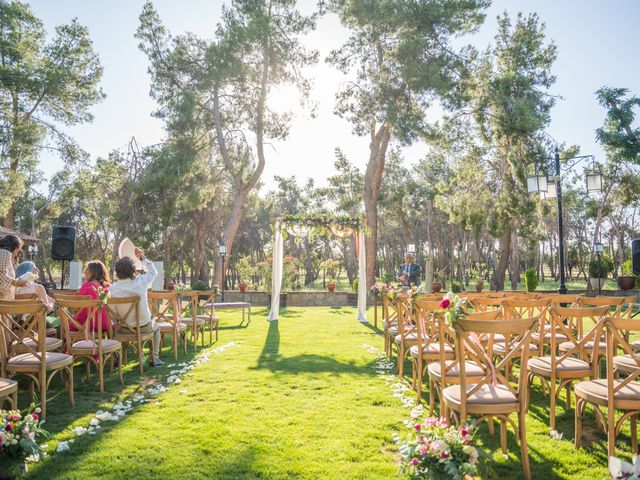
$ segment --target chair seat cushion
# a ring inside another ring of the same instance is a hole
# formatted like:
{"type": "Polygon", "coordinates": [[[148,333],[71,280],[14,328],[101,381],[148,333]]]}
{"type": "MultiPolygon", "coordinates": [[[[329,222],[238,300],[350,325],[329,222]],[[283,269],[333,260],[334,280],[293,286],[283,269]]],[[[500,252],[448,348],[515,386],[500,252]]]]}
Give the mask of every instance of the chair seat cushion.
{"type": "MultiPolygon", "coordinates": [[[[406,334],[404,337],[404,342],[407,343],[416,343],[418,339],[417,335],[418,334],[414,332],[412,333],[406,334]]],[[[395,342],[399,344],[402,340],[402,337],[399,333],[395,338],[395,342]]]]}
{"type": "Polygon", "coordinates": [[[619,355],[614,357],[613,358],[614,368],[629,373],[635,372],[636,370],[640,368],[640,357],[638,362],[630,355],[619,355]]]}
{"type": "MultiPolygon", "coordinates": [[[[433,342],[428,345],[422,345],[422,352],[423,356],[431,356],[440,354],[440,342],[433,342]]],[[[410,352],[412,356],[417,357],[419,354],[419,345],[414,345],[410,347],[410,352]]],[[[444,345],[444,354],[453,354],[454,352],[453,348],[449,345],[444,345]]]]}
{"type": "MultiPolygon", "coordinates": [[[[467,359],[465,362],[465,378],[476,377],[482,377],[486,374],[485,370],[476,363],[467,359]]],[[[445,363],[446,374],[448,382],[446,383],[458,383],[460,374],[460,366],[459,362],[455,362],[455,364],[452,368],[448,368],[455,360],[447,360],[445,363]]],[[[428,369],[429,375],[439,379],[441,378],[441,364],[439,361],[428,364],[428,369]]]]}
{"type": "MultiPolygon", "coordinates": [[[[515,409],[518,404],[517,398],[506,386],[500,385],[495,386],[491,385],[482,385],[477,391],[467,398],[467,406],[478,405],[504,405],[511,406],[515,409]]],[[[461,389],[460,385],[453,385],[443,389],[443,396],[448,404],[459,406],[461,401],[461,389]]],[[[473,388],[473,385],[466,385],[467,392],[473,388]]]]}
{"type": "MultiPolygon", "coordinates": [[[[38,350],[38,345],[36,341],[30,338],[25,339],[23,343],[18,343],[17,339],[12,342],[12,351],[18,353],[23,353],[28,351],[27,347],[34,350],[38,350]]],[[[60,349],[63,344],[63,340],[61,339],[50,337],[46,337],[45,342],[45,347],[46,351],[50,351],[60,349]]]]}
{"type": "Polygon", "coordinates": [[[630,345],[634,351],[640,351],[640,340],[638,340],[631,342],[630,345]]]}
{"type": "MultiPolygon", "coordinates": [[[[493,354],[502,355],[506,354],[505,343],[503,342],[493,343],[493,354]]],[[[539,348],[536,344],[530,343],[529,348],[530,351],[535,351],[539,348]]]]}
{"type": "MultiPolygon", "coordinates": [[[[137,334],[128,332],[118,332],[114,334],[114,339],[124,343],[129,343],[137,341],[137,334]]],[[[153,337],[153,332],[141,332],[140,336],[142,341],[153,337]]]]}
{"type": "MultiPolygon", "coordinates": [[[[557,342],[565,342],[569,339],[565,334],[557,332],[555,336],[557,342]]],[[[540,332],[535,332],[530,336],[535,343],[539,343],[540,339],[540,332]]],[[[551,332],[546,329],[548,331],[544,335],[544,343],[550,343],[552,335],[551,332]]]]}
{"type": "Polygon", "coordinates": [[[210,315],[197,315],[196,317],[199,321],[206,322],[210,321],[211,320],[214,322],[218,321],[219,319],[218,317],[214,315],[212,318],[210,315]]]}
{"type": "MultiPolygon", "coordinates": [[[[30,353],[25,353],[13,357],[8,360],[7,365],[9,370],[21,371],[25,370],[30,371],[38,371],[41,363],[40,359],[30,353]]],[[[73,363],[73,356],[58,352],[47,352],[45,357],[46,369],[48,370],[52,370],[68,366],[73,363]]]]}
{"type": "MultiPolygon", "coordinates": [[[[607,405],[608,392],[607,379],[597,379],[595,380],[583,381],[576,384],[574,388],[576,396],[580,397],[588,401],[602,406],[607,405]]],[[[616,393],[614,399],[614,404],[615,408],[626,409],[636,409],[640,408],[640,382],[636,381],[632,381],[616,393]]],[[[619,384],[622,380],[614,380],[614,387],[619,384]]]]}
{"type": "MultiPolygon", "coordinates": [[[[564,352],[569,351],[573,349],[576,343],[568,341],[569,342],[564,342],[560,343],[558,347],[560,351],[564,352]]],[[[587,341],[583,347],[584,351],[590,351],[593,349],[594,341],[587,341]]],[[[604,352],[606,349],[606,342],[602,340],[599,344],[599,349],[604,352]]]]}
{"type": "MultiPolygon", "coordinates": [[[[562,376],[565,374],[572,377],[576,376],[588,376],[592,369],[588,362],[574,357],[567,357],[559,363],[556,363],[556,372],[562,376]]],[[[528,361],[528,370],[544,376],[551,376],[551,357],[539,357],[537,358],[530,358],[528,361]]],[[[556,357],[558,360],[560,357],[556,357]]]]}
{"type": "Polygon", "coordinates": [[[398,335],[399,331],[397,325],[393,325],[389,327],[388,330],[389,335],[395,336],[398,335]]]}
{"type": "Polygon", "coordinates": [[[13,380],[0,377],[0,398],[4,397],[13,393],[17,391],[18,387],[18,383],[13,380]]]}
{"type": "MultiPolygon", "coordinates": [[[[245,302],[229,302],[219,303],[217,302],[213,304],[213,305],[215,309],[222,309],[245,308],[251,308],[251,303],[245,302]]],[[[208,304],[204,306],[207,308],[211,308],[211,304],[208,304]]]]}
{"type": "MultiPolygon", "coordinates": [[[[90,352],[97,353],[98,348],[97,344],[93,341],[89,340],[83,340],[73,343],[71,349],[71,353],[81,353],[90,352]]],[[[121,344],[118,340],[112,339],[102,339],[102,350],[106,353],[117,350],[121,349],[121,344]]]]}
{"type": "MultiPolygon", "coordinates": [[[[169,333],[173,332],[174,326],[175,325],[169,322],[158,322],[157,324],[159,327],[161,332],[164,333],[169,333]]],[[[187,326],[185,323],[179,322],[181,323],[176,324],[176,327],[178,331],[182,331],[186,330],[187,326]]]]}

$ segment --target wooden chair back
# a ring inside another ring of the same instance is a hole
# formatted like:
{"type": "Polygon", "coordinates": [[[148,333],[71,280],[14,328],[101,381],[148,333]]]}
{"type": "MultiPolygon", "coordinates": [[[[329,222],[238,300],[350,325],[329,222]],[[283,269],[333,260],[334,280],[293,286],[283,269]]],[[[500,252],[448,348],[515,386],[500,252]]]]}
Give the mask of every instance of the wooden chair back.
{"type": "Polygon", "coordinates": [[[479,311],[498,310],[503,313],[502,307],[502,303],[505,298],[506,297],[501,296],[497,297],[478,297],[470,300],[471,305],[474,309],[474,311],[479,311]]]}
{"type": "Polygon", "coordinates": [[[106,306],[107,313],[111,321],[114,336],[120,333],[127,334],[136,333],[138,336],[140,332],[140,314],[139,307],[141,298],[138,296],[131,296],[129,297],[111,297],[106,306]]]}
{"type": "Polygon", "coordinates": [[[22,302],[18,303],[2,302],[0,306],[0,352],[1,376],[6,377],[6,363],[11,355],[10,347],[12,344],[22,352],[33,355],[40,363],[42,379],[46,373],[46,309],[41,302],[34,302],[28,303],[22,302]]]}
{"type": "Polygon", "coordinates": [[[179,295],[182,293],[175,291],[149,291],[147,295],[150,311],[153,317],[159,322],[166,322],[176,325],[180,320],[180,315],[179,295]]]}
{"type": "Polygon", "coordinates": [[[437,342],[437,319],[434,318],[434,314],[440,309],[440,300],[435,300],[418,298],[408,307],[412,309],[411,317],[414,322],[416,327],[417,337],[418,351],[422,351],[423,346],[427,345],[432,342],[437,342]]]}
{"type": "Polygon", "coordinates": [[[16,293],[14,297],[14,300],[38,300],[38,295],[35,293],[26,293],[20,294],[16,293]]]}
{"type": "Polygon", "coordinates": [[[486,376],[474,380],[474,384],[467,386],[466,382],[465,361],[460,361],[460,387],[461,401],[460,418],[463,422],[467,415],[467,399],[485,385],[502,386],[512,392],[516,397],[521,408],[525,408],[527,397],[527,369],[521,367],[517,389],[513,387],[508,378],[509,365],[519,358],[521,365],[526,365],[529,357],[529,348],[532,333],[535,329],[538,321],[537,317],[520,319],[496,320],[471,320],[464,317],[458,319],[455,324],[457,356],[460,360],[465,359],[469,359],[475,362],[485,370],[486,376]],[[487,345],[479,341],[477,337],[484,336],[492,337],[499,333],[505,337],[505,343],[514,345],[501,359],[498,364],[494,366],[492,357],[491,342],[487,345]]]}
{"type": "Polygon", "coordinates": [[[587,342],[593,342],[593,346],[598,346],[602,335],[603,320],[609,311],[609,306],[583,307],[579,308],[569,307],[551,307],[549,311],[551,322],[551,365],[552,371],[557,364],[567,358],[576,356],[592,364],[594,375],[597,371],[597,360],[600,353],[600,348],[585,349],[587,342]],[[571,348],[566,349],[558,358],[558,333],[563,335],[568,339],[563,342],[567,345],[571,344],[571,348]],[[592,322],[585,335],[586,322],[592,322]]]}
{"type": "Polygon", "coordinates": [[[97,345],[101,345],[101,341],[105,333],[111,336],[112,332],[111,327],[107,332],[103,332],[102,317],[102,312],[103,304],[98,300],[79,298],[76,296],[75,298],[63,297],[57,299],[58,310],[60,317],[60,321],[62,336],[69,348],[77,340],[90,340],[97,345]],[[81,310],[86,310],[87,315],[84,324],[79,322],[76,317],[81,310]],[[94,330],[94,323],[97,325],[94,330]]]}
{"type": "Polygon", "coordinates": [[[625,302],[625,297],[604,296],[590,297],[584,297],[580,298],[579,305],[581,307],[597,307],[606,306],[610,308],[615,308],[615,312],[612,312],[610,316],[618,316],[622,310],[625,302]]]}
{"type": "Polygon", "coordinates": [[[543,298],[548,298],[551,302],[551,306],[561,307],[565,306],[578,307],[578,301],[584,296],[581,294],[562,294],[554,293],[552,294],[545,294],[543,298]]]}
{"type": "MultiPolygon", "coordinates": [[[[609,418],[614,418],[614,397],[616,393],[640,376],[640,357],[629,342],[625,337],[625,333],[631,331],[631,332],[640,333],[640,321],[636,319],[631,319],[624,317],[607,317],[603,320],[607,342],[606,355],[608,394],[608,398],[609,418]],[[624,371],[629,375],[622,380],[615,382],[617,376],[614,370],[614,357],[618,355],[618,350],[622,350],[623,354],[631,357],[635,363],[635,370],[631,371],[624,371]]],[[[640,402],[640,394],[635,400],[640,402]]]]}

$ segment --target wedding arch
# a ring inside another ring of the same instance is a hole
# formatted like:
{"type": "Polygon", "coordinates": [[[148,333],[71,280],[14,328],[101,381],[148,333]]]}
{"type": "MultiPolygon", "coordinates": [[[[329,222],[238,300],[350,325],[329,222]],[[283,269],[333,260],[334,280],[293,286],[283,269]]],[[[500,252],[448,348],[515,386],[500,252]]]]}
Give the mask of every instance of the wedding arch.
{"type": "Polygon", "coordinates": [[[315,236],[332,236],[338,238],[345,238],[352,235],[356,235],[356,252],[358,260],[357,320],[362,323],[368,323],[366,316],[367,289],[366,280],[365,236],[364,223],[359,217],[327,215],[328,214],[315,214],[289,215],[275,219],[272,261],[272,290],[271,307],[268,320],[273,321],[277,320],[279,315],[280,299],[282,284],[284,254],[283,247],[285,234],[298,237],[315,236]]]}

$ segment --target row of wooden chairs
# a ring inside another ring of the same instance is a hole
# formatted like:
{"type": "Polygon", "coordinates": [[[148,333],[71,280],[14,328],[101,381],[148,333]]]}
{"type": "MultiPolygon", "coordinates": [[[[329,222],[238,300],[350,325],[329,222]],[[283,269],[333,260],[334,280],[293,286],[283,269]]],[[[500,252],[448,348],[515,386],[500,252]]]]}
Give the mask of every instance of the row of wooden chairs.
{"type": "MultiPolygon", "coordinates": [[[[541,378],[543,389],[548,388],[550,397],[550,427],[555,429],[555,407],[559,392],[564,388],[567,392],[567,407],[570,408],[572,384],[579,379],[600,384],[576,384],[576,446],[579,441],[579,421],[589,400],[585,400],[584,385],[598,385],[602,394],[602,380],[598,379],[598,358],[607,351],[607,361],[612,364],[603,331],[606,319],[623,319],[627,322],[621,332],[622,338],[628,343],[630,329],[639,322],[631,319],[635,297],[588,297],[559,295],[473,295],[468,296],[468,313],[451,327],[438,307],[442,296],[422,295],[412,301],[403,294],[394,299],[385,299],[383,306],[383,319],[385,331],[385,348],[390,355],[395,345],[398,355],[398,373],[402,376],[405,353],[409,352],[412,359],[414,386],[421,400],[423,375],[429,376],[430,415],[434,411],[436,393],[439,397],[441,415],[451,415],[460,422],[464,422],[468,414],[477,415],[479,420],[488,419],[490,430],[493,434],[493,418],[500,420],[502,449],[506,453],[506,425],[511,424],[520,442],[525,478],[530,477],[526,444],[524,417],[528,408],[530,386],[534,378],[541,378]],[[510,384],[513,363],[521,365],[516,389],[510,384]],[[509,413],[517,413],[518,425],[509,419],[509,413]]],[[[622,362],[618,359],[617,375],[621,370],[628,374],[636,361],[625,357],[622,362]]],[[[632,419],[632,434],[635,438],[635,412],[624,416],[632,419]]],[[[629,387],[625,384],[618,388],[626,394],[629,387]]],[[[634,439],[633,450],[637,453],[637,443],[634,439]]],[[[616,427],[619,433],[622,418],[616,427]]]]}
{"type": "MultiPolygon", "coordinates": [[[[148,345],[153,358],[153,332],[141,332],[139,313],[140,297],[111,298],[105,304],[88,296],[81,296],[74,292],[59,292],[54,295],[60,320],[60,334],[46,326],[46,307],[33,296],[22,296],[13,301],[0,301],[0,402],[7,401],[12,408],[17,408],[17,384],[11,377],[22,374],[27,378],[29,402],[33,401],[34,389],[38,389],[42,412],[41,417],[46,419],[46,403],[48,386],[58,372],[63,378],[70,405],[74,407],[73,384],[73,365],[78,360],[85,362],[88,382],[91,364],[95,365],[98,374],[100,391],[104,393],[104,367],[110,361],[112,371],[117,363],[119,381],[123,383],[122,364],[127,362],[127,350],[132,349],[137,353],[141,375],[144,371],[143,348],[148,345]],[[102,317],[103,308],[109,319],[107,330],[103,332],[102,317]],[[78,322],[78,313],[85,310],[87,320],[83,323],[78,322]]],[[[214,291],[197,292],[151,291],[148,294],[150,311],[160,327],[161,337],[172,336],[173,358],[177,359],[177,344],[179,337],[186,354],[186,332],[191,331],[195,350],[199,337],[203,346],[206,326],[210,332],[209,338],[212,343],[214,328],[218,339],[218,320],[213,309],[214,291]]]]}

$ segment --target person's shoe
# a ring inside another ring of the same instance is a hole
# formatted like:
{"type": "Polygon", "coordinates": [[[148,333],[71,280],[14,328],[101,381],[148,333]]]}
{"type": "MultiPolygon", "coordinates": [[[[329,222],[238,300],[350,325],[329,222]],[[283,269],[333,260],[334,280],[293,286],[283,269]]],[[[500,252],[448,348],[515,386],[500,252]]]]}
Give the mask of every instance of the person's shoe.
{"type": "Polygon", "coordinates": [[[154,358],[156,359],[151,359],[149,362],[149,366],[152,367],[158,367],[163,365],[165,363],[159,358],[154,358]]]}

